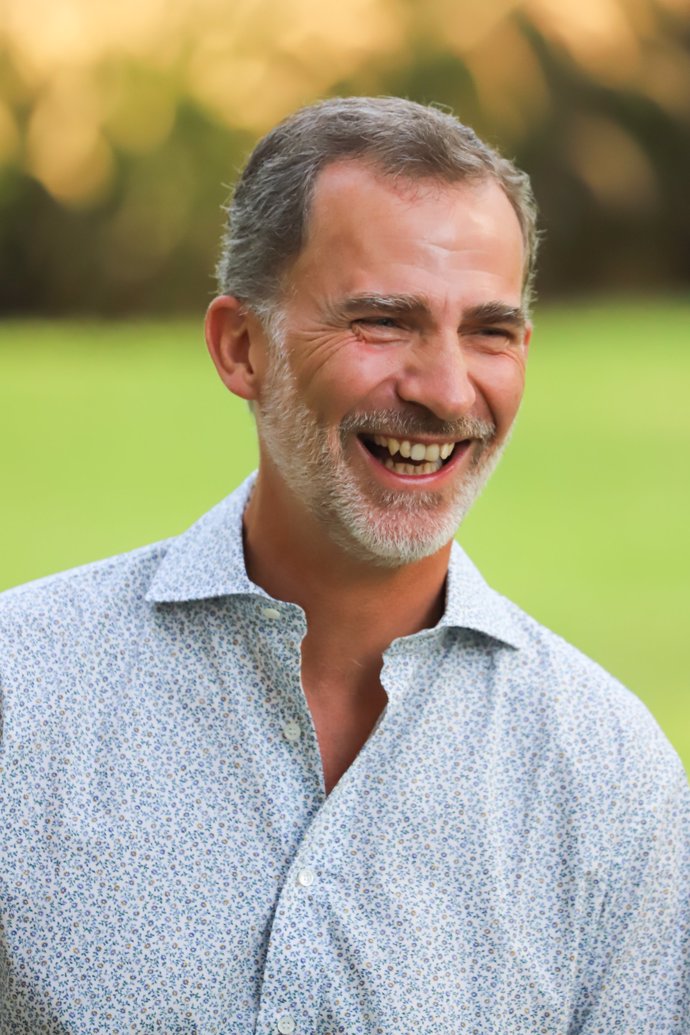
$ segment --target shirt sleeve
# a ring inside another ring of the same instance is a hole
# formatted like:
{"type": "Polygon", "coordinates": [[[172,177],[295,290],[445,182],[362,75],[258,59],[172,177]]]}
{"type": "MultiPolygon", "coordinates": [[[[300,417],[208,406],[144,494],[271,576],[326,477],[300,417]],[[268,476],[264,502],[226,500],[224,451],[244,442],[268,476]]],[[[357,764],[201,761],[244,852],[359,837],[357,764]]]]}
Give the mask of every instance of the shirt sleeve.
{"type": "Polygon", "coordinates": [[[582,960],[585,975],[579,1000],[568,1035],[663,1035],[687,1035],[690,1031],[690,789],[679,762],[670,778],[650,784],[649,774],[639,773],[636,807],[624,809],[622,835],[616,849],[596,934],[582,960]]]}

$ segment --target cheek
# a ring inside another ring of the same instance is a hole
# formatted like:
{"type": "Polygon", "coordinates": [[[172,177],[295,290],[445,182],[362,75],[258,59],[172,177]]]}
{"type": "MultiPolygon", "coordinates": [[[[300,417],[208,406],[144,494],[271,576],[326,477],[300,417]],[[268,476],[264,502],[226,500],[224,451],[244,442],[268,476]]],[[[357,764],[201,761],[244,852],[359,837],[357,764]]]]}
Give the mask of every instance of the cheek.
{"type": "Polygon", "coordinates": [[[391,351],[371,348],[356,342],[344,346],[332,354],[329,360],[316,371],[304,369],[299,380],[301,392],[308,405],[319,412],[338,411],[343,415],[359,407],[369,405],[373,398],[383,399],[386,394],[386,384],[395,384],[395,362],[391,351]]]}
{"type": "Polygon", "coordinates": [[[515,355],[493,356],[481,365],[481,369],[476,372],[475,383],[499,428],[506,428],[513,422],[518,410],[523,396],[525,381],[525,366],[522,357],[515,355]]]}

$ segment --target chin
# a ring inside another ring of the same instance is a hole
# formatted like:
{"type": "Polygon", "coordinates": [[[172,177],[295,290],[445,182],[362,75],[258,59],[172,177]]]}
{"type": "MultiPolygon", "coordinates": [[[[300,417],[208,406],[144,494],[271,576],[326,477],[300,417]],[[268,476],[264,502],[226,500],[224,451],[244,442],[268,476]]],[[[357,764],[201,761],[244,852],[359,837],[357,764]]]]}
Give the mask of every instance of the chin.
{"type": "Polygon", "coordinates": [[[327,509],[319,515],[327,522],[329,535],[340,547],[359,560],[382,567],[398,567],[418,562],[437,553],[450,543],[493,472],[505,447],[504,443],[483,456],[474,468],[465,473],[459,484],[444,491],[408,492],[376,490],[373,494],[350,478],[340,485],[343,490],[329,494],[327,509]]]}
{"type": "Polygon", "coordinates": [[[417,495],[411,508],[409,498],[404,501],[409,506],[401,507],[399,494],[394,501],[378,500],[375,504],[353,492],[341,505],[327,515],[328,535],[337,545],[354,558],[377,566],[392,568],[415,563],[435,554],[449,544],[461,523],[470,504],[458,499],[453,507],[436,499],[424,500],[417,495]]]}

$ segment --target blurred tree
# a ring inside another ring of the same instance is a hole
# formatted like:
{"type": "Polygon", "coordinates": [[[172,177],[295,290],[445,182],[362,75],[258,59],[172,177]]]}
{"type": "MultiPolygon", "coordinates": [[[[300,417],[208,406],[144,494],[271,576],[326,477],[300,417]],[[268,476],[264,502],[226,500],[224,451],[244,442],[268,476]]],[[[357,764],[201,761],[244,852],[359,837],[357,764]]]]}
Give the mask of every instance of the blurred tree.
{"type": "Polygon", "coordinates": [[[348,93],[394,93],[447,105],[531,173],[542,209],[546,237],[538,286],[541,295],[612,289],[647,290],[687,286],[690,276],[690,10],[686,0],[581,0],[566,7],[555,0],[353,0],[337,8],[310,0],[237,0],[231,15],[222,0],[120,0],[116,6],[105,0],[6,0],[0,27],[0,312],[165,312],[199,308],[212,291],[211,275],[228,187],[256,137],[289,111],[320,96],[348,93]]]}

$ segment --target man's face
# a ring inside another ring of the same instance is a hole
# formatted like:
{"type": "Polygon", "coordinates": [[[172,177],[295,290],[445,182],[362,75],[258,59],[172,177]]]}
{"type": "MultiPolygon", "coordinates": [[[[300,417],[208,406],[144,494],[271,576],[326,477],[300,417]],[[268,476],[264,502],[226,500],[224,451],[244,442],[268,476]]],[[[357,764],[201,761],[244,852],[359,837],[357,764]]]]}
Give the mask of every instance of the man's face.
{"type": "Polygon", "coordinates": [[[448,543],[494,466],[507,439],[522,396],[529,331],[521,307],[523,244],[517,217],[501,189],[493,181],[475,186],[395,183],[361,163],[349,162],[328,166],[317,182],[305,247],[288,274],[280,316],[280,340],[269,345],[268,371],[258,391],[257,412],[263,477],[281,480],[293,500],[315,515],[332,540],[363,559],[395,566],[432,554],[448,543]]]}

